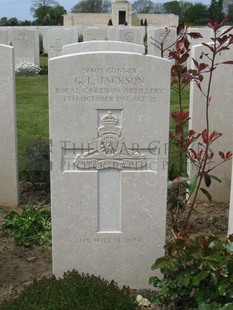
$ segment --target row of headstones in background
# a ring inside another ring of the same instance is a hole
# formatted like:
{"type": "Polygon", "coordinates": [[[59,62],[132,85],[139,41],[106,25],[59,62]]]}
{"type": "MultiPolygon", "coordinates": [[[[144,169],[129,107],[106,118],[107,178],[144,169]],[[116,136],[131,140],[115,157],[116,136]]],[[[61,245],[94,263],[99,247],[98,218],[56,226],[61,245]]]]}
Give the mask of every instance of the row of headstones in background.
{"type": "Polygon", "coordinates": [[[14,47],[15,62],[15,66],[23,62],[30,62],[37,65],[40,65],[39,50],[39,31],[35,30],[31,30],[16,28],[10,28],[7,30],[0,30],[0,44],[9,45],[14,47]]]}
{"type": "MultiPolygon", "coordinates": [[[[161,52],[154,44],[159,44],[155,41],[162,42],[163,39],[164,41],[164,49],[169,48],[167,47],[172,48],[172,46],[176,40],[177,37],[176,32],[176,28],[169,28],[169,32],[167,36],[164,28],[160,28],[160,29],[150,27],[152,28],[148,28],[148,34],[147,38],[148,48],[148,54],[156,56],[161,57],[161,52]]],[[[189,39],[192,45],[197,45],[205,42],[206,43],[210,42],[211,34],[211,30],[207,28],[189,28],[188,31],[191,32],[199,32],[202,36],[202,38],[197,39],[193,39],[189,37],[189,39]]],[[[168,50],[164,53],[163,57],[168,57],[169,52],[168,50]]]]}
{"type": "Polygon", "coordinates": [[[168,143],[170,92],[170,61],[141,54],[142,46],[126,44],[119,42],[103,42],[108,51],[96,52],[102,49],[100,42],[85,42],[63,48],[64,56],[49,60],[49,72],[50,138],[53,142],[51,181],[52,218],[53,222],[53,270],[56,276],[61,276],[65,271],[74,269],[91,274],[99,275],[110,281],[114,279],[120,286],[129,285],[133,288],[149,288],[148,279],[151,274],[150,267],[156,258],[163,255],[163,245],[165,241],[166,211],[167,153],[156,155],[155,148],[157,143],[166,147],[168,143]],[[132,53],[137,48],[140,53],[132,53]]]}
{"type": "MultiPolygon", "coordinates": [[[[103,28],[93,27],[88,27],[82,30],[83,37],[83,41],[102,41],[106,40],[127,42],[144,45],[145,27],[108,27],[103,28]]],[[[73,29],[60,28],[58,29],[52,29],[47,31],[48,51],[48,57],[50,58],[62,55],[62,46],[78,42],[78,38],[79,34],[78,28],[76,28],[75,34],[73,29]]]]}
{"type": "Polygon", "coordinates": [[[62,55],[65,55],[77,53],[82,53],[96,51],[117,51],[128,52],[144,54],[145,53],[145,49],[144,45],[135,44],[126,42],[114,41],[86,41],[88,42],[73,43],[75,44],[66,45],[62,47],[62,55]]]}
{"type": "Polygon", "coordinates": [[[1,92],[0,101],[0,175],[0,204],[13,205],[18,205],[18,176],[16,130],[16,103],[14,63],[14,49],[13,47],[0,44],[0,94],[1,92]]]}

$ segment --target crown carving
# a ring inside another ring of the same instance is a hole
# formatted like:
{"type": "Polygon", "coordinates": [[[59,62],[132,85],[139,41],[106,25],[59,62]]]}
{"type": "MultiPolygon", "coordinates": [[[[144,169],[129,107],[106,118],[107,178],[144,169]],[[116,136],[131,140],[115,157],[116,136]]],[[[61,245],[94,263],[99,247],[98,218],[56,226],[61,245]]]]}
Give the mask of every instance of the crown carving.
{"type": "Polygon", "coordinates": [[[111,111],[107,111],[109,112],[101,118],[102,127],[101,125],[98,129],[98,133],[100,137],[106,134],[114,134],[118,136],[122,135],[121,134],[122,128],[116,125],[118,122],[118,118],[114,115],[113,115],[111,111]]]}

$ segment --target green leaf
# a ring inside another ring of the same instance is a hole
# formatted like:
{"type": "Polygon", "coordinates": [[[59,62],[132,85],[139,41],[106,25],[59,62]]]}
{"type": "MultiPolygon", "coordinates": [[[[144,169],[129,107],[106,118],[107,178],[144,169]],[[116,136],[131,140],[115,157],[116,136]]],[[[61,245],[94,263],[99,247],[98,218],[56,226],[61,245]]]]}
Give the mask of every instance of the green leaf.
{"type": "Polygon", "coordinates": [[[218,292],[220,296],[225,296],[227,292],[228,285],[225,283],[223,283],[219,285],[218,288],[218,292]]]}
{"type": "Polygon", "coordinates": [[[219,182],[220,184],[222,182],[219,178],[213,175],[209,175],[211,178],[219,182]]]}
{"type": "Polygon", "coordinates": [[[207,271],[202,271],[200,272],[193,277],[192,281],[194,286],[199,286],[200,282],[209,276],[209,272],[207,271]]]}
{"type": "Polygon", "coordinates": [[[189,193],[192,194],[193,194],[195,190],[197,185],[198,177],[196,174],[190,181],[188,188],[189,188],[189,193]]]}
{"type": "Polygon", "coordinates": [[[160,267],[165,267],[167,265],[168,259],[165,257],[161,257],[159,258],[158,258],[152,266],[151,269],[154,270],[162,268],[160,267]]]}
{"type": "Polygon", "coordinates": [[[211,310],[211,306],[205,303],[201,303],[203,304],[198,305],[198,310],[211,310]]]}
{"type": "Polygon", "coordinates": [[[212,202],[212,198],[210,194],[206,189],[202,188],[200,188],[200,189],[204,195],[208,198],[209,202],[212,202]]]}
{"type": "Polygon", "coordinates": [[[226,249],[229,254],[233,253],[233,242],[229,242],[226,246],[226,249]]]}

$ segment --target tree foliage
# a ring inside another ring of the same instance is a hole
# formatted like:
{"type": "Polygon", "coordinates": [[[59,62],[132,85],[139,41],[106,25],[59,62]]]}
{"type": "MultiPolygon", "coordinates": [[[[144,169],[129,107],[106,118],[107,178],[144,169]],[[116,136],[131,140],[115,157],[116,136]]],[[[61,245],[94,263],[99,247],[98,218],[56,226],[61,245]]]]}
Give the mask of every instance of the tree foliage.
{"type": "Polygon", "coordinates": [[[28,26],[32,25],[32,22],[28,20],[21,21],[19,20],[15,17],[13,17],[8,19],[7,17],[2,17],[0,20],[0,26],[28,26]]]}
{"type": "Polygon", "coordinates": [[[211,0],[211,3],[209,9],[209,17],[210,19],[215,21],[219,23],[224,19],[223,6],[223,0],[211,0]]]}
{"type": "Polygon", "coordinates": [[[55,0],[32,0],[32,5],[30,9],[31,13],[34,14],[35,10],[41,7],[52,7],[59,6],[59,3],[55,0]]]}
{"type": "Polygon", "coordinates": [[[208,14],[208,7],[205,5],[201,3],[196,3],[193,5],[184,12],[182,21],[189,24],[194,25],[205,25],[207,24],[208,14]]]}
{"type": "Polygon", "coordinates": [[[137,0],[132,4],[132,8],[133,12],[138,13],[152,13],[154,9],[154,3],[150,0],[137,0]]]}
{"type": "Polygon", "coordinates": [[[34,24],[39,25],[60,25],[64,22],[62,16],[67,13],[63,6],[62,6],[55,0],[33,0],[32,3],[31,12],[32,12],[35,19],[34,24]]]}
{"type": "Polygon", "coordinates": [[[110,12],[111,8],[111,1],[109,0],[81,0],[75,5],[74,6],[71,10],[72,13],[103,13],[110,12]]]}
{"type": "Polygon", "coordinates": [[[177,1],[168,1],[170,2],[165,2],[164,4],[164,8],[166,13],[172,13],[179,16],[181,15],[181,10],[180,3],[177,1]]]}

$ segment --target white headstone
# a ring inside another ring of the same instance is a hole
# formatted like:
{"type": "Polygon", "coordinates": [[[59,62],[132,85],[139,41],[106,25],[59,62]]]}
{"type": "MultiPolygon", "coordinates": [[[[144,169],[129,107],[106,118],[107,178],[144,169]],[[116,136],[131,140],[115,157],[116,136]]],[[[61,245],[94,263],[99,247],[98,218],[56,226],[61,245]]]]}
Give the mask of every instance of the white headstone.
{"type": "Polygon", "coordinates": [[[53,147],[51,157],[53,168],[51,174],[53,257],[53,270],[56,276],[61,276],[65,271],[74,269],[91,274],[99,275],[109,280],[113,279],[120,285],[129,285],[133,288],[149,288],[148,279],[151,274],[151,266],[155,259],[164,254],[163,247],[165,241],[167,176],[166,165],[167,151],[157,151],[168,146],[170,90],[170,62],[159,58],[132,53],[114,52],[98,52],[82,54],[72,54],[49,60],[50,118],[50,135],[53,147]]]}
{"type": "MultiPolygon", "coordinates": [[[[176,29],[174,28],[168,28],[168,32],[165,28],[161,29],[155,29],[151,28],[149,29],[148,30],[147,40],[148,46],[148,54],[151,55],[155,56],[162,57],[161,52],[161,51],[158,47],[159,45],[159,48],[162,41],[163,43],[163,49],[168,49],[166,48],[171,49],[176,40],[176,29]]],[[[163,57],[167,58],[169,53],[169,50],[165,50],[163,54],[163,57]]]]}
{"type": "Polygon", "coordinates": [[[144,37],[145,31],[144,27],[130,27],[126,26],[128,27],[119,27],[117,30],[117,40],[119,41],[131,43],[140,44],[144,44],[144,37]]]}
{"type": "Polygon", "coordinates": [[[83,30],[83,41],[88,41],[103,40],[107,40],[107,31],[106,27],[104,28],[105,27],[100,28],[96,27],[88,27],[84,29],[83,30]]]}
{"type": "Polygon", "coordinates": [[[65,55],[75,53],[80,53],[96,51],[114,51],[131,52],[144,54],[145,53],[145,49],[144,45],[135,44],[131,43],[115,41],[86,41],[88,42],[83,42],[67,45],[62,47],[62,54],[65,55]]]}
{"type": "Polygon", "coordinates": [[[0,99],[0,107],[1,111],[0,116],[0,128],[1,126],[0,135],[0,204],[18,205],[18,172],[17,157],[16,134],[16,106],[15,87],[14,48],[6,45],[0,45],[0,90],[1,94],[0,99]]]}
{"type": "MultiPolygon", "coordinates": [[[[212,161],[211,167],[218,163],[221,160],[217,153],[222,150],[225,154],[228,150],[233,152],[233,110],[232,106],[233,90],[232,69],[232,65],[219,65],[213,73],[213,77],[211,89],[211,96],[212,98],[209,106],[210,116],[210,132],[215,130],[223,135],[216,142],[211,145],[211,150],[214,152],[215,156],[212,161]]],[[[227,162],[213,170],[210,174],[215,175],[223,182],[220,183],[213,180],[211,186],[207,189],[211,194],[213,201],[225,202],[229,201],[230,195],[231,169],[231,162],[227,162]]],[[[205,121],[205,98],[196,85],[192,82],[190,90],[190,128],[197,132],[201,132],[206,128],[205,121]]],[[[208,60],[204,57],[200,58],[202,52],[208,53],[209,49],[202,45],[197,45],[192,47],[191,54],[191,58],[195,59],[199,62],[205,62],[208,60]]],[[[216,58],[217,63],[233,59],[233,50],[223,51],[220,56],[216,58]]],[[[203,82],[201,83],[203,91],[206,92],[207,88],[208,74],[203,74],[204,78],[203,82]]],[[[194,175],[196,171],[193,167],[189,167],[191,175],[194,175]]],[[[201,201],[206,199],[205,195],[200,194],[198,198],[201,201]]]]}
{"type": "Polygon", "coordinates": [[[7,45],[7,31],[5,30],[0,30],[0,44],[7,45]]]}
{"type": "Polygon", "coordinates": [[[12,39],[12,45],[14,46],[15,50],[15,65],[25,62],[30,62],[35,64],[38,65],[40,64],[39,53],[39,31],[23,29],[18,28],[11,31],[12,39]]]}
{"type": "Polygon", "coordinates": [[[73,35],[72,31],[68,29],[56,28],[54,29],[49,29],[47,33],[48,39],[48,57],[49,59],[54,57],[61,56],[62,54],[62,47],[63,45],[67,45],[73,43],[73,35]]]}

